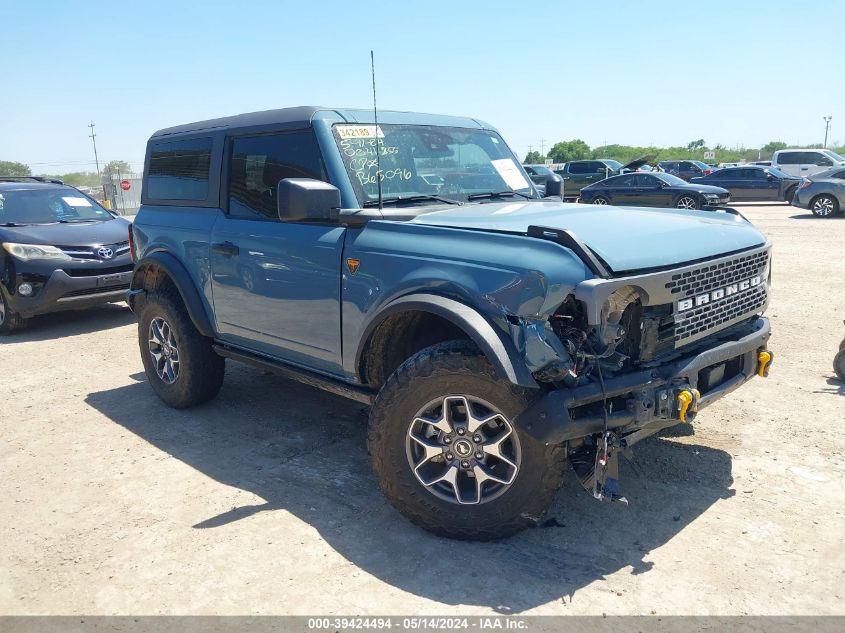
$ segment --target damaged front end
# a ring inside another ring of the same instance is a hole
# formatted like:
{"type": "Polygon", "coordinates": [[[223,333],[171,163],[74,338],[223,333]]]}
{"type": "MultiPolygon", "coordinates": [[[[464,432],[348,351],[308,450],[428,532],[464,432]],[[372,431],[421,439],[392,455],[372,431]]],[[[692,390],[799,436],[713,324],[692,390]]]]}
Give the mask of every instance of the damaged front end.
{"type": "Polygon", "coordinates": [[[623,500],[618,481],[618,455],[628,453],[634,444],[666,427],[693,421],[697,412],[756,376],[767,376],[773,355],[766,348],[770,333],[770,323],[761,315],[768,303],[770,246],[672,270],[636,276],[595,278],[580,283],[552,315],[544,318],[522,318],[511,320],[511,336],[542,389],[516,421],[526,432],[545,444],[566,444],[570,462],[585,488],[598,499],[623,500]]]}

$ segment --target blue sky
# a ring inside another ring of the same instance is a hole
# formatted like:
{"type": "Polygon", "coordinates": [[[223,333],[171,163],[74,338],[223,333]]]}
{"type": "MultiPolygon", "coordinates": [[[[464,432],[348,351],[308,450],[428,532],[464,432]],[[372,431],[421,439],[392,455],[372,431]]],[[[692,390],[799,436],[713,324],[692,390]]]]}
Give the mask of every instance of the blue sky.
{"type": "Polygon", "coordinates": [[[379,108],[475,116],[496,125],[520,157],[531,147],[577,137],[594,146],[606,143],[680,145],[702,137],[710,144],[759,146],[772,139],[796,143],[822,142],[825,115],[833,115],[830,139],[845,141],[845,83],[843,79],[845,1],[711,0],[620,2],[402,2],[266,2],[255,0],[236,2],[49,2],[0,0],[0,58],[4,67],[0,100],[0,159],[27,162],[37,174],[94,169],[88,122],[95,121],[100,160],[123,159],[140,168],[147,137],[158,128],[212,117],[294,105],[371,107],[369,51],[375,49],[379,108]]]}

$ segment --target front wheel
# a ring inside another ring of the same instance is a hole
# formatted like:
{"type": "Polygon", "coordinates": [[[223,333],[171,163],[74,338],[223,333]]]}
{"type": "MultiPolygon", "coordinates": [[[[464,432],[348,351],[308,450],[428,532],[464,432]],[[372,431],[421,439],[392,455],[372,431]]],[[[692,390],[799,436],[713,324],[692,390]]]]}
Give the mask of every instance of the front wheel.
{"type": "Polygon", "coordinates": [[[679,198],[676,203],[676,207],[680,209],[687,209],[694,210],[698,208],[698,203],[694,197],[685,195],[679,198]]]}
{"type": "Polygon", "coordinates": [[[810,204],[810,209],[815,216],[825,218],[831,217],[837,214],[839,210],[839,204],[836,198],[828,194],[822,194],[813,199],[810,204]]]}
{"type": "Polygon", "coordinates": [[[592,204],[599,205],[608,205],[609,203],[608,199],[602,196],[597,196],[593,199],[592,204]]]}
{"type": "Polygon", "coordinates": [[[845,382],[845,349],[838,352],[834,359],[833,367],[836,374],[840,381],[845,382]]]}
{"type": "Polygon", "coordinates": [[[25,321],[17,312],[13,311],[6,300],[4,292],[0,289],[0,336],[6,335],[24,327],[25,321]]]}
{"type": "Polygon", "coordinates": [[[459,539],[488,540],[508,536],[537,521],[551,504],[562,480],[564,452],[560,447],[546,447],[515,427],[514,420],[527,406],[529,393],[499,378],[478,348],[466,342],[449,342],[426,348],[402,364],[383,386],[372,408],[369,422],[368,447],[377,480],[390,502],[412,522],[438,535],[459,539]]]}

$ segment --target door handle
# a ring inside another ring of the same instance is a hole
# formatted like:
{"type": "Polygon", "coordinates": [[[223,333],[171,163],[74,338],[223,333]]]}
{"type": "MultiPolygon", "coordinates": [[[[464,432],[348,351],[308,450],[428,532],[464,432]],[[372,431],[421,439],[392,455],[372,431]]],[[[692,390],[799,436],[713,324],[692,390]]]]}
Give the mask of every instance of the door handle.
{"type": "Polygon", "coordinates": [[[212,253],[217,255],[228,256],[230,257],[239,255],[239,247],[234,244],[230,242],[226,241],[227,242],[212,244],[212,253]]]}

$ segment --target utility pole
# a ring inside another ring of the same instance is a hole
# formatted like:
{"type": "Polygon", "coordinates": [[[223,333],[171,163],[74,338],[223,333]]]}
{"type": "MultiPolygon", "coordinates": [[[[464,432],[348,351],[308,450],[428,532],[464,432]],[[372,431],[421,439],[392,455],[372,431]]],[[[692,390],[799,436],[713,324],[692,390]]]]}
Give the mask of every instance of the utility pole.
{"type": "Polygon", "coordinates": [[[825,122],[825,132],[823,148],[826,148],[827,144],[829,127],[832,116],[825,116],[823,118],[825,122]]]}
{"type": "Polygon", "coordinates": [[[107,204],[108,199],[105,186],[102,182],[100,173],[97,150],[96,143],[96,135],[94,131],[95,124],[92,120],[88,126],[91,130],[91,134],[88,136],[92,139],[95,157],[95,162],[98,178],[101,182],[100,182],[103,194],[103,200],[104,204],[107,204]]]}
{"type": "Polygon", "coordinates": [[[91,130],[91,134],[88,136],[92,139],[95,157],[95,163],[97,171],[98,177],[99,179],[100,175],[96,143],[96,135],[94,131],[95,125],[92,120],[88,126],[91,130]]]}
{"type": "Polygon", "coordinates": [[[545,158],[544,144],[545,146],[545,139],[541,139],[540,141],[541,149],[541,156],[542,154],[545,158]]]}

